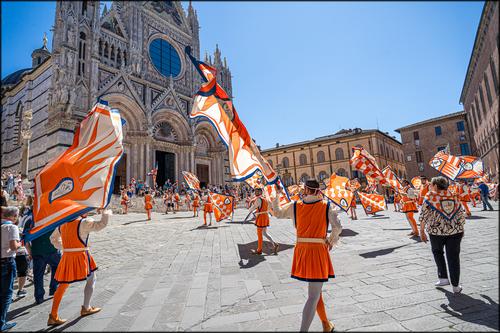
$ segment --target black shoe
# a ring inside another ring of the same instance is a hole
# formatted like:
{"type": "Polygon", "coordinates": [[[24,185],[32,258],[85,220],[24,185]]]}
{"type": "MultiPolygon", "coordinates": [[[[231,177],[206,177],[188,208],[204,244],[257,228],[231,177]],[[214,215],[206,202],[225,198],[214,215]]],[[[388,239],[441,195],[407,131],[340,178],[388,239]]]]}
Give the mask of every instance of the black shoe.
{"type": "Polygon", "coordinates": [[[24,290],[19,290],[17,293],[17,297],[20,298],[22,298],[26,296],[27,294],[27,292],[23,289],[24,290]]]}
{"type": "Polygon", "coordinates": [[[35,300],[35,303],[38,305],[44,302],[44,299],[37,299],[39,300],[35,300]]]}

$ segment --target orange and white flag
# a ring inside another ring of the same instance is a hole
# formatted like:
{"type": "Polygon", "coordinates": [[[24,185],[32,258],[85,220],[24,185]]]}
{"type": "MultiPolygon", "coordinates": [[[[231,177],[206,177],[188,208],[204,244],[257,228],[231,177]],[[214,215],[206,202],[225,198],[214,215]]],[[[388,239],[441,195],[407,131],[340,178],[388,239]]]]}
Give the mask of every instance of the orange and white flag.
{"type": "Polygon", "coordinates": [[[200,182],[196,175],[193,174],[193,173],[186,171],[182,171],[183,176],[188,186],[191,190],[195,190],[199,191],[201,190],[200,186],[200,182]]]}
{"type": "Polygon", "coordinates": [[[403,187],[399,179],[396,174],[388,164],[382,171],[383,174],[386,178],[390,186],[394,191],[399,192],[403,191],[403,187]]]}
{"type": "Polygon", "coordinates": [[[123,145],[122,120],[117,109],[111,109],[106,105],[98,103],[93,108],[81,122],[74,134],[72,145],[62,154],[50,162],[35,176],[34,201],[33,210],[34,226],[25,237],[26,242],[32,240],[45,233],[53,230],[60,225],[75,219],[84,213],[97,208],[106,208],[111,198],[114,178],[117,166],[123,152],[123,145]]]}
{"type": "Polygon", "coordinates": [[[354,193],[349,190],[345,188],[349,180],[347,177],[338,176],[334,172],[330,178],[329,186],[322,193],[331,201],[340,208],[346,212],[349,210],[352,201],[354,197],[354,193]]]}
{"type": "Polygon", "coordinates": [[[446,153],[442,150],[439,150],[429,162],[429,165],[450,179],[454,180],[462,170],[461,165],[462,161],[459,157],[446,153]]]}
{"type": "Polygon", "coordinates": [[[384,196],[379,194],[371,194],[360,192],[357,193],[359,197],[366,214],[374,214],[377,212],[382,211],[386,209],[386,204],[384,196]]]}
{"type": "Polygon", "coordinates": [[[269,183],[264,186],[264,195],[268,201],[273,202],[276,197],[277,196],[278,196],[280,208],[291,201],[286,189],[283,185],[279,176],[277,180],[275,183],[269,183]]]}
{"type": "Polygon", "coordinates": [[[214,215],[217,222],[219,222],[224,219],[231,219],[234,211],[234,196],[225,195],[209,192],[212,202],[214,209],[214,215]]]}
{"type": "Polygon", "coordinates": [[[377,183],[382,185],[386,185],[387,181],[385,177],[379,167],[374,157],[367,152],[364,148],[360,147],[352,147],[353,155],[349,162],[351,166],[360,171],[368,178],[369,177],[373,179],[377,183]]]}
{"type": "Polygon", "coordinates": [[[416,190],[420,190],[422,186],[422,182],[420,177],[418,176],[414,177],[413,177],[410,182],[411,182],[411,183],[416,190]]]}
{"type": "Polygon", "coordinates": [[[217,82],[217,73],[216,68],[209,65],[194,58],[191,54],[191,49],[188,45],[186,48],[186,53],[201,76],[204,82],[194,97],[192,109],[190,115],[191,118],[201,117],[207,119],[216,129],[221,139],[228,148],[230,169],[231,175],[235,181],[242,181],[251,177],[258,170],[260,170],[267,183],[275,183],[277,175],[269,163],[261,154],[257,146],[250,136],[246,128],[240,118],[229,96],[217,82]]]}
{"type": "Polygon", "coordinates": [[[249,178],[245,179],[245,181],[248,185],[254,189],[259,188],[261,189],[265,187],[264,186],[265,181],[260,170],[258,170],[249,178]]]}

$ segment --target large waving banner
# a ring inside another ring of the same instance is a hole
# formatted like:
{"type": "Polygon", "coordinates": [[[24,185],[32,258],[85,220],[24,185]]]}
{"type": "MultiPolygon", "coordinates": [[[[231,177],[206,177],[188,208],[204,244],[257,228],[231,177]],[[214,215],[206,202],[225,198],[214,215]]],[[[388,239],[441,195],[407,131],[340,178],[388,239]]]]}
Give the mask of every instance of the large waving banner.
{"type": "Polygon", "coordinates": [[[261,189],[265,187],[264,186],[265,181],[260,170],[257,170],[251,177],[246,179],[245,181],[248,185],[254,189],[259,188],[261,189]]]}
{"type": "Polygon", "coordinates": [[[403,191],[403,187],[397,175],[396,174],[388,164],[382,171],[383,174],[387,180],[390,186],[394,191],[399,192],[403,191]]]}
{"type": "Polygon", "coordinates": [[[269,183],[264,186],[264,191],[263,189],[264,194],[269,201],[271,202],[278,196],[279,203],[280,207],[281,207],[290,202],[290,197],[285,186],[284,187],[280,177],[278,177],[275,183],[269,183]]]}
{"type": "Polygon", "coordinates": [[[446,153],[440,149],[429,162],[429,165],[444,175],[452,180],[456,180],[455,179],[461,171],[461,160],[459,157],[446,153]]]}
{"type": "Polygon", "coordinates": [[[201,190],[200,186],[200,182],[196,175],[187,171],[182,171],[183,176],[188,186],[191,190],[199,191],[201,190]]]}
{"type": "Polygon", "coordinates": [[[478,157],[472,156],[460,156],[461,164],[461,172],[456,177],[460,179],[475,178],[481,178],[484,174],[483,164],[482,160],[478,157]]]}
{"type": "Polygon", "coordinates": [[[379,167],[374,157],[367,152],[364,148],[360,147],[352,147],[353,155],[350,160],[350,164],[356,169],[360,171],[366,176],[374,179],[376,183],[383,185],[388,185],[388,182],[379,167]]]}
{"type": "Polygon", "coordinates": [[[194,58],[191,54],[191,48],[188,46],[185,51],[200,74],[204,82],[199,90],[194,97],[193,107],[190,114],[191,118],[203,117],[209,120],[216,129],[221,139],[228,148],[231,174],[235,181],[242,181],[252,176],[257,170],[261,171],[263,176],[268,183],[273,183],[277,180],[277,175],[267,161],[262,156],[255,143],[250,136],[246,128],[240,119],[229,97],[222,87],[216,82],[216,69],[194,58]]]}
{"type": "Polygon", "coordinates": [[[349,210],[352,201],[354,197],[354,193],[347,189],[346,190],[346,186],[349,181],[350,180],[346,177],[339,176],[333,173],[330,178],[329,186],[322,192],[326,197],[340,208],[346,212],[349,210]]]}
{"type": "Polygon", "coordinates": [[[209,192],[214,208],[214,213],[217,223],[224,219],[232,219],[232,215],[234,211],[234,197],[232,196],[225,195],[209,192]]]}
{"type": "Polygon", "coordinates": [[[98,103],[93,108],[81,122],[75,132],[72,145],[58,157],[50,162],[36,175],[35,180],[33,216],[35,222],[34,227],[25,237],[25,241],[30,241],[62,224],[73,220],[82,214],[96,208],[103,208],[107,206],[111,197],[116,167],[123,153],[123,145],[122,120],[117,110],[112,110],[106,105],[98,103]]]}
{"type": "Polygon", "coordinates": [[[357,192],[359,197],[366,214],[374,214],[377,212],[382,211],[386,209],[386,204],[384,196],[379,194],[369,194],[361,192],[357,192]]]}

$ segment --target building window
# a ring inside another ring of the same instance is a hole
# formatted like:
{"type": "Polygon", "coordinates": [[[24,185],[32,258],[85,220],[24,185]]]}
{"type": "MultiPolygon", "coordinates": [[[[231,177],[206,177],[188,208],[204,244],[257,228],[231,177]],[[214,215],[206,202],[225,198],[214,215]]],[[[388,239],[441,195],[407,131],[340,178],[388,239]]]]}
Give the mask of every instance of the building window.
{"type": "Polygon", "coordinates": [[[446,148],[446,146],[441,146],[437,148],[438,153],[440,151],[444,151],[446,148]]]}
{"type": "Polygon", "coordinates": [[[420,172],[424,172],[425,169],[424,164],[425,163],[422,162],[418,163],[418,168],[420,172]]]}
{"type": "Polygon", "coordinates": [[[480,125],[482,121],[481,113],[485,111],[483,110],[481,110],[480,105],[479,106],[477,95],[475,98],[475,105],[477,113],[478,119],[478,124],[480,125]]]}
{"type": "Polygon", "coordinates": [[[336,174],[340,176],[347,177],[347,173],[345,169],[341,168],[337,170],[336,174]]]}
{"type": "Polygon", "coordinates": [[[473,121],[474,129],[477,129],[478,127],[478,121],[477,112],[474,103],[471,103],[471,112],[472,116],[471,117],[473,121]]]}
{"type": "Polygon", "coordinates": [[[407,155],[407,161],[411,161],[412,160],[412,156],[411,155],[407,155]]]}
{"type": "Polygon", "coordinates": [[[84,17],[86,15],[87,9],[87,1],[85,0],[83,1],[82,2],[82,9],[81,13],[84,17]]]}
{"type": "Polygon", "coordinates": [[[416,156],[416,162],[418,163],[422,163],[423,161],[423,155],[422,151],[417,151],[415,152],[416,156]]]}
{"type": "Polygon", "coordinates": [[[435,134],[436,136],[440,136],[442,135],[442,131],[441,126],[436,126],[435,129],[435,134]]]}
{"type": "Polygon", "coordinates": [[[459,121],[458,123],[457,121],[457,130],[460,131],[464,131],[465,129],[464,123],[463,121],[459,121]]]}
{"type": "Polygon", "coordinates": [[[419,140],[419,132],[418,131],[414,131],[413,134],[414,140],[419,140]]]}
{"type": "Polygon", "coordinates": [[[154,66],[159,73],[166,77],[171,76],[178,76],[181,70],[181,61],[179,55],[173,46],[167,41],[160,38],[157,38],[152,41],[149,47],[149,51],[151,60],[154,66]]]}
{"type": "Polygon", "coordinates": [[[289,159],[286,157],[285,156],[282,160],[282,164],[283,168],[288,168],[289,166],[289,159]]]}
{"type": "Polygon", "coordinates": [[[305,183],[309,178],[309,174],[308,176],[305,172],[304,174],[302,174],[299,181],[302,183],[305,183]]]}
{"type": "Polygon", "coordinates": [[[461,155],[470,155],[470,151],[468,143],[462,143],[461,145],[460,143],[460,147],[461,155]]]}
{"type": "Polygon", "coordinates": [[[321,171],[318,176],[319,182],[323,182],[327,177],[327,175],[325,171],[321,171]]]}
{"type": "Polygon", "coordinates": [[[84,32],[80,32],[78,59],[79,57],[78,66],[78,71],[77,71],[79,76],[82,75],[82,77],[85,73],[85,68],[86,48],[86,35],[84,32]]]}
{"type": "Polygon", "coordinates": [[[344,158],[344,154],[342,148],[337,148],[335,151],[335,159],[338,160],[343,160],[344,158]]]}
{"type": "Polygon", "coordinates": [[[307,164],[307,158],[305,154],[301,154],[299,157],[299,163],[300,165],[304,165],[307,164]]]}
{"type": "Polygon", "coordinates": [[[479,87],[479,94],[482,110],[484,116],[486,117],[487,113],[486,105],[485,104],[483,90],[481,84],[479,87]]]}
{"type": "Polygon", "coordinates": [[[491,107],[493,103],[492,96],[491,94],[489,82],[486,72],[483,73],[484,82],[486,90],[487,99],[488,101],[488,105],[491,107]]]}
{"type": "Polygon", "coordinates": [[[319,151],[317,154],[317,162],[320,163],[325,162],[325,155],[323,151],[319,151]]]}
{"type": "Polygon", "coordinates": [[[499,84],[496,67],[495,65],[492,57],[490,57],[490,69],[492,73],[492,78],[496,94],[497,96],[499,93],[499,84]]]}

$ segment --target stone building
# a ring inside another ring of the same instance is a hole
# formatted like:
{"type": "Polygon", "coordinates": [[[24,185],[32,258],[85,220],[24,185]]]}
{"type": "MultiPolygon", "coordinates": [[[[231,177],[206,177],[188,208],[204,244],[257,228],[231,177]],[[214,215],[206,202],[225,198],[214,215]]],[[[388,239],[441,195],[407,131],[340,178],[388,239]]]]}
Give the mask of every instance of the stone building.
{"type": "Polygon", "coordinates": [[[339,175],[351,178],[357,177],[364,183],[367,179],[359,172],[350,166],[349,160],[352,156],[352,147],[360,146],[366,149],[376,160],[380,168],[390,165],[400,178],[405,178],[406,176],[401,143],[386,133],[374,129],[364,130],[356,128],[354,129],[343,129],[332,135],[324,136],[311,140],[284,145],[276,144],[276,147],[262,150],[262,154],[281,176],[285,185],[297,184],[308,179],[317,179],[321,183],[334,172],[339,175]]]}
{"type": "Polygon", "coordinates": [[[498,181],[499,177],[499,88],[500,67],[499,60],[500,37],[499,32],[499,3],[495,1],[486,1],[483,9],[465,79],[460,98],[460,102],[463,106],[471,126],[475,148],[471,154],[481,157],[484,163],[484,168],[494,180],[498,181]]]}
{"type": "Polygon", "coordinates": [[[440,174],[434,169],[428,163],[437,152],[444,149],[449,145],[450,153],[454,155],[470,155],[473,150],[474,146],[470,133],[470,128],[465,111],[458,112],[426,120],[394,130],[401,134],[404,157],[404,161],[407,173],[410,178],[417,176],[425,176],[429,178],[436,176],[440,174]]]}
{"type": "MultiPolygon", "coordinates": [[[[126,123],[124,127],[124,155],[117,170],[116,187],[129,182],[131,178],[146,179],[146,174],[159,162],[158,182],[161,186],[166,179],[182,180],[181,171],[188,170],[197,173],[202,183],[220,184],[229,179],[228,152],[209,122],[189,119],[193,96],[201,84],[201,79],[183,50],[190,45],[194,56],[200,57],[199,25],[196,11],[190,3],[186,13],[178,1],[114,1],[110,9],[105,6],[101,12],[100,1],[57,1],[53,35],[52,51],[48,51],[46,38],[43,47],[32,52],[33,67],[16,71],[2,80],[2,169],[21,169],[31,179],[49,161],[71,145],[75,127],[98,99],[106,100],[111,107],[119,110],[126,123]]],[[[232,96],[231,73],[217,46],[214,55],[204,59],[218,69],[219,81],[232,96]]]]}

